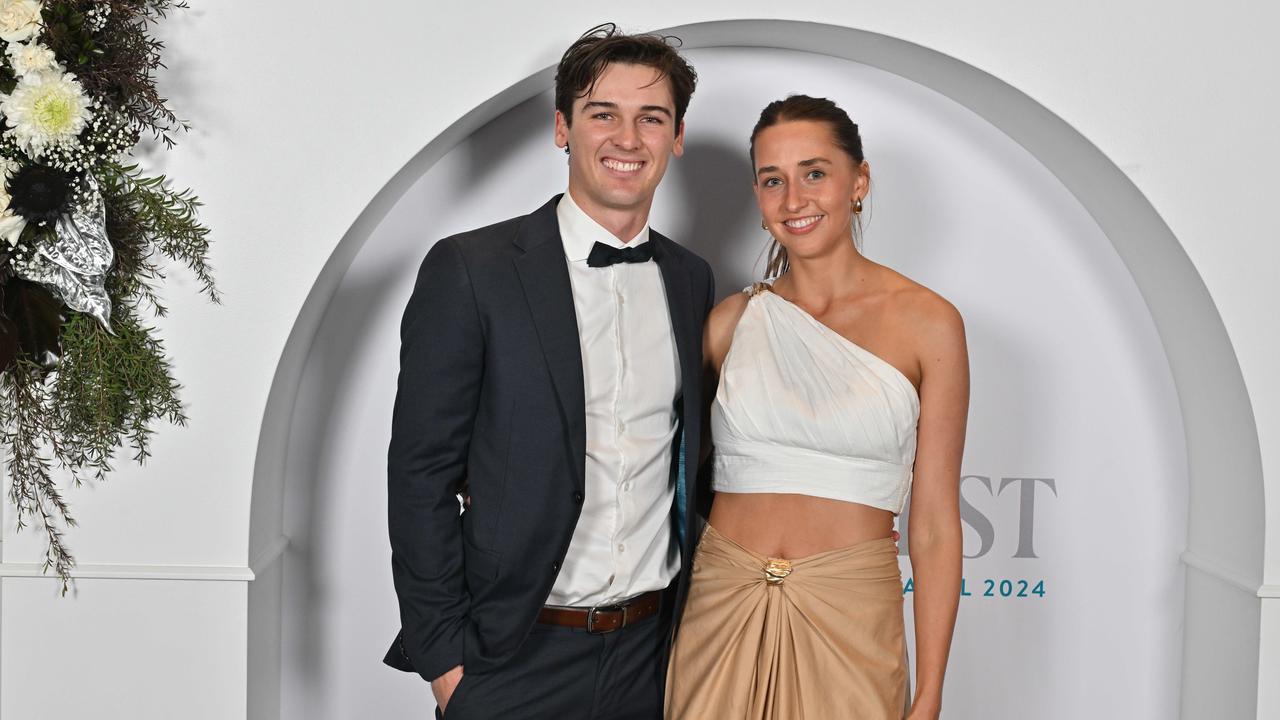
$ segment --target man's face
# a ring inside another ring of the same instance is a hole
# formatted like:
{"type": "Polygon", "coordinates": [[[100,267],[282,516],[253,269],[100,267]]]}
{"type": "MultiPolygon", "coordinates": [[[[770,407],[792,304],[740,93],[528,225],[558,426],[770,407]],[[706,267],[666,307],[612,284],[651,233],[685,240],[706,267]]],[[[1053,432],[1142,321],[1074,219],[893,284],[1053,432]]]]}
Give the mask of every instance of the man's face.
{"type": "Polygon", "coordinates": [[[647,212],[658,184],[672,155],[679,156],[683,153],[683,123],[675,127],[675,108],[670,81],[665,78],[658,80],[658,72],[649,66],[615,63],[606,66],[589,94],[574,100],[572,125],[557,111],[555,122],[556,146],[570,148],[569,188],[584,210],[647,212]]]}

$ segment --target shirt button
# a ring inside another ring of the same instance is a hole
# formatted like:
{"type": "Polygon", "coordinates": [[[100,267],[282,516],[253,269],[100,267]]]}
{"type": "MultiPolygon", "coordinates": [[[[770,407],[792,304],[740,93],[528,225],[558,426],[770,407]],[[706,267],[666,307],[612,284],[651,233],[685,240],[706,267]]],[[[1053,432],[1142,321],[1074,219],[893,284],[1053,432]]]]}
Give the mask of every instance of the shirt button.
{"type": "Polygon", "coordinates": [[[620,542],[617,546],[618,552],[623,553],[621,552],[625,552],[625,544],[621,543],[620,542]]]}
{"type": "Polygon", "coordinates": [[[628,492],[632,489],[632,485],[631,481],[628,481],[623,484],[623,490],[628,492]]]}

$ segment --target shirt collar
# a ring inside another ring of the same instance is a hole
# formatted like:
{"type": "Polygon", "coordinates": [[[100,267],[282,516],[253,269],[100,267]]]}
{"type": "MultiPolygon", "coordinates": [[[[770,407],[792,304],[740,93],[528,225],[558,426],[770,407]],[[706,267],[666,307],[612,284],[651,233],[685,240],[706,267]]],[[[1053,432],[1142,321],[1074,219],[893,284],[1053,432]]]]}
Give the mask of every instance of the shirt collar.
{"type": "Polygon", "coordinates": [[[597,242],[617,248],[635,247],[649,240],[649,227],[647,223],[631,241],[625,244],[593,219],[575,203],[567,190],[557,205],[556,211],[562,241],[567,259],[572,262],[585,262],[593,246],[597,242]]]}

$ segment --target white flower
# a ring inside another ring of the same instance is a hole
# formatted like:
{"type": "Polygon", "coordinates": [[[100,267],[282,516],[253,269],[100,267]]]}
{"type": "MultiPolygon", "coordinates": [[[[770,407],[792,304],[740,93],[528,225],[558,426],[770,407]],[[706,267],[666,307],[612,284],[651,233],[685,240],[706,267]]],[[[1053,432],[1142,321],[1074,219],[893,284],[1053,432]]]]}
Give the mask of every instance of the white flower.
{"type": "Polygon", "coordinates": [[[35,42],[29,43],[10,43],[6,49],[10,62],[15,74],[19,77],[38,72],[62,69],[56,60],[54,52],[48,48],[35,42]]]}
{"type": "MultiPolygon", "coordinates": [[[[0,183],[5,183],[16,171],[22,167],[21,163],[10,158],[0,156],[0,183]]],[[[7,208],[7,200],[5,205],[7,208]]]]}
{"type": "Polygon", "coordinates": [[[59,72],[32,73],[21,78],[10,95],[0,97],[0,115],[4,116],[11,129],[8,133],[29,156],[36,160],[51,146],[71,144],[84,128],[90,115],[90,101],[79,82],[71,74],[59,72]]]}
{"type": "Polygon", "coordinates": [[[42,25],[42,4],[37,0],[0,0],[0,39],[10,43],[26,41],[39,33],[42,25]]]}
{"type": "Polygon", "coordinates": [[[0,236],[12,246],[16,245],[21,234],[27,223],[26,219],[13,213],[9,208],[11,197],[7,189],[7,182],[0,182],[0,236]]]}

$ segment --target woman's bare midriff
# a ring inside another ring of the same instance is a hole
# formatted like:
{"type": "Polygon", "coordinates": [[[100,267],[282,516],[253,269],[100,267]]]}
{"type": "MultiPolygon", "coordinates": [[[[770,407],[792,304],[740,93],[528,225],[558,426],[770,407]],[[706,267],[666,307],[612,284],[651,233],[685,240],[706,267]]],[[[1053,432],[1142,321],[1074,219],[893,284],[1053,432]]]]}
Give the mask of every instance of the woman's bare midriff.
{"type": "Polygon", "coordinates": [[[769,557],[795,559],[876,539],[892,537],[894,516],[891,512],[856,503],[796,494],[754,493],[722,493],[716,493],[709,521],[716,531],[749,550],[769,557]]]}

